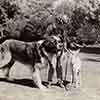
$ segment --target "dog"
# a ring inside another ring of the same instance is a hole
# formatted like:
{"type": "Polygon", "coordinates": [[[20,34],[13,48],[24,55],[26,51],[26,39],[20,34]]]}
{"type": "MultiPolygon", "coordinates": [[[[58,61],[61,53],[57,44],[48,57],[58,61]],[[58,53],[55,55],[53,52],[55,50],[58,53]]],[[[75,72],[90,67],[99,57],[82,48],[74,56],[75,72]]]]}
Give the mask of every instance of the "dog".
{"type": "Polygon", "coordinates": [[[39,75],[39,70],[38,66],[41,66],[41,62],[42,64],[44,63],[43,60],[44,59],[47,61],[46,64],[47,66],[47,63],[48,63],[50,67],[48,73],[48,80],[52,80],[52,78],[54,70],[52,63],[51,64],[53,56],[60,50],[61,46],[61,44],[57,41],[59,40],[58,37],[54,36],[51,36],[51,37],[45,40],[43,40],[36,42],[23,42],[18,40],[10,39],[3,42],[0,46],[0,62],[5,59],[6,55],[7,54],[8,54],[10,58],[9,57],[10,61],[5,64],[0,64],[0,69],[4,71],[6,70],[6,74],[4,75],[8,78],[9,77],[9,73],[11,68],[16,60],[17,61],[18,61],[24,64],[26,64],[30,66],[29,68],[32,74],[32,78],[36,85],[36,86],[42,90],[45,90],[45,86],[42,85],[41,79],[39,75]]]}
{"type": "Polygon", "coordinates": [[[70,65],[72,73],[72,85],[77,88],[77,86],[78,88],[81,83],[81,78],[80,80],[81,75],[80,70],[81,72],[81,67],[82,63],[79,57],[79,55],[78,55],[80,50],[79,49],[75,51],[71,51],[70,49],[69,53],[70,51],[69,57],[70,61],[70,65]]]}

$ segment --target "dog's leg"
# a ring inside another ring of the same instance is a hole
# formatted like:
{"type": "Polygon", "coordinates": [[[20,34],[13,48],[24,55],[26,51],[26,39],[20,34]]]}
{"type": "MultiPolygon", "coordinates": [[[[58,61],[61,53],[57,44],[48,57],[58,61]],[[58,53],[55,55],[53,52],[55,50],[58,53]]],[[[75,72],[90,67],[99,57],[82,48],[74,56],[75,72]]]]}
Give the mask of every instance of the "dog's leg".
{"type": "Polygon", "coordinates": [[[9,80],[13,80],[10,78],[9,77],[10,70],[13,65],[15,61],[14,62],[13,56],[10,61],[8,63],[1,67],[0,68],[4,73],[5,75],[4,76],[9,80]]]}
{"type": "Polygon", "coordinates": [[[78,84],[80,88],[82,86],[81,77],[81,67],[82,63],[80,59],[79,63],[80,62],[78,66],[79,66],[78,69],[77,76],[78,74],[78,84]]]}
{"type": "Polygon", "coordinates": [[[80,73],[78,67],[77,69],[77,65],[75,66],[74,64],[73,69],[73,76],[72,83],[73,87],[78,88],[79,86],[79,75],[80,73]]]}
{"type": "Polygon", "coordinates": [[[42,90],[46,90],[46,87],[43,85],[42,84],[41,79],[39,73],[40,75],[39,70],[39,69],[35,67],[37,66],[34,66],[33,71],[33,73],[32,78],[38,88],[42,90]]]}
{"type": "Polygon", "coordinates": [[[80,83],[81,79],[80,80],[81,76],[80,72],[81,64],[81,60],[80,62],[79,58],[77,58],[76,62],[73,66],[74,79],[74,87],[78,88],[79,86],[80,88],[80,85],[81,81],[80,83]]]}
{"type": "Polygon", "coordinates": [[[80,87],[81,85],[81,76],[80,69],[77,69],[76,74],[76,87],[80,87]]]}

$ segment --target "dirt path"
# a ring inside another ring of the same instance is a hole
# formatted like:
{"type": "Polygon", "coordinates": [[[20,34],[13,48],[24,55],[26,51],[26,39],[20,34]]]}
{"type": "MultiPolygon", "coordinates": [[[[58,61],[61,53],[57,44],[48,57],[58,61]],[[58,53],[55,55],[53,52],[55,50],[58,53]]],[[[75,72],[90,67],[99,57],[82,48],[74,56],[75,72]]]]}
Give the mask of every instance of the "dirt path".
{"type": "MultiPolygon", "coordinates": [[[[72,89],[68,91],[67,91],[56,86],[52,86],[52,87],[47,89],[47,91],[43,92],[36,88],[32,88],[32,81],[30,80],[31,76],[28,69],[24,66],[23,69],[21,66],[23,66],[22,64],[16,63],[15,66],[19,66],[16,69],[12,68],[11,75],[13,77],[19,79],[15,83],[11,83],[3,81],[0,81],[0,100],[100,100],[100,60],[99,62],[100,55],[86,54],[80,54],[81,59],[83,60],[82,71],[82,87],[79,89],[72,89]],[[23,78],[27,78],[29,80],[27,80],[23,78]]],[[[45,72],[43,75],[45,76],[45,72]]]]}

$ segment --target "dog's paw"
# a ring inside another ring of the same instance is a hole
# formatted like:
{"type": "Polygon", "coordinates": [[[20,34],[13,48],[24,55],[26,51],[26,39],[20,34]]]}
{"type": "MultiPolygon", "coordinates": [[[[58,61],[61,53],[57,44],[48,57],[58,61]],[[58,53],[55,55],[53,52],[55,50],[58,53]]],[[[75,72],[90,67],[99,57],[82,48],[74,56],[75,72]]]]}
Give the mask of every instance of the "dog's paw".
{"type": "Polygon", "coordinates": [[[57,82],[57,86],[61,87],[59,88],[64,88],[65,87],[62,82],[57,82]]]}
{"type": "Polygon", "coordinates": [[[49,81],[47,87],[48,88],[50,88],[52,86],[53,82],[49,81]]]}
{"type": "Polygon", "coordinates": [[[41,86],[38,86],[40,90],[45,91],[48,89],[43,85],[39,85],[41,86]]]}
{"type": "Polygon", "coordinates": [[[80,88],[80,86],[81,88],[80,83],[72,83],[72,87],[75,88],[80,88]]]}
{"type": "Polygon", "coordinates": [[[69,89],[70,91],[72,87],[72,84],[70,83],[66,85],[65,88],[68,92],[69,89]]]}
{"type": "Polygon", "coordinates": [[[9,81],[14,81],[14,79],[10,77],[6,77],[6,80],[9,81]]]}

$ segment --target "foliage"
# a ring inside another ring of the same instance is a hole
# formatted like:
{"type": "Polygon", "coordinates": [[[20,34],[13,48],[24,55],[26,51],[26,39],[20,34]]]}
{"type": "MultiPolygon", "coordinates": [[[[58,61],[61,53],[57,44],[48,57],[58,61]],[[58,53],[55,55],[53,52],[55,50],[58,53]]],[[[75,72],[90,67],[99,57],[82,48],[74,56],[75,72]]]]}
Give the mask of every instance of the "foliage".
{"type": "Polygon", "coordinates": [[[31,41],[41,39],[53,34],[61,34],[65,40],[66,39],[69,37],[75,37],[78,43],[85,43],[89,44],[90,43],[94,43],[98,41],[100,41],[99,39],[100,35],[100,11],[100,4],[99,0],[67,0],[69,1],[64,0],[60,1],[60,0],[22,0],[1,0],[0,3],[0,32],[7,36],[11,38],[14,38],[26,41],[31,41]]]}
{"type": "Polygon", "coordinates": [[[11,30],[11,27],[9,27],[9,24],[13,23],[15,21],[11,19],[14,19],[15,16],[16,16],[17,13],[19,13],[19,9],[18,6],[16,4],[13,0],[12,1],[11,0],[2,0],[0,1],[0,33],[1,33],[1,35],[3,36],[3,35],[8,35],[8,32],[11,32],[15,28],[13,28],[14,26],[12,26],[12,30],[11,30]],[[11,31],[8,30],[11,30],[11,31]]]}
{"type": "Polygon", "coordinates": [[[100,17],[99,19],[100,13],[100,5],[99,1],[98,3],[94,2],[94,0],[87,0],[87,2],[86,2],[83,0],[82,0],[79,6],[79,3],[73,11],[73,13],[70,20],[71,20],[68,27],[68,32],[69,36],[75,36],[77,38],[78,42],[83,42],[87,44],[93,43],[92,44],[98,41],[98,39],[97,41],[99,34],[100,36],[100,26],[99,28],[100,22],[100,17]]]}

